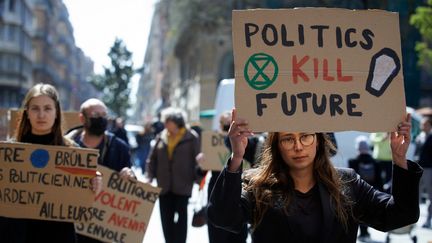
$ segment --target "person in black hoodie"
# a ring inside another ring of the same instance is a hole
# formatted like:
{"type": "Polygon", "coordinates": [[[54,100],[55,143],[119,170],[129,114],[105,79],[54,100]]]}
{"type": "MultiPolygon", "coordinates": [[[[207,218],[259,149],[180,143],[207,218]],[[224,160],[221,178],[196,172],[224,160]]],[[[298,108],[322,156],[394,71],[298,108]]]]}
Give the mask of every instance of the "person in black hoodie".
{"type": "MultiPolygon", "coordinates": [[[[381,177],[381,170],[379,165],[377,161],[371,156],[370,149],[371,148],[366,137],[362,136],[356,137],[356,149],[358,150],[358,154],[355,158],[348,160],[349,167],[355,170],[359,174],[362,179],[375,188],[382,191],[383,183],[381,177]]],[[[359,238],[362,239],[367,240],[370,236],[367,225],[360,224],[360,233],[359,238]]]]}
{"type": "MultiPolygon", "coordinates": [[[[35,144],[65,146],[75,146],[74,142],[64,137],[61,126],[62,122],[62,116],[58,92],[52,85],[40,83],[32,87],[27,93],[22,105],[23,111],[18,121],[16,132],[14,138],[16,142],[30,143],[35,144]]],[[[69,222],[64,222],[28,219],[20,219],[0,217],[0,238],[2,243],[50,242],[75,243],[76,239],[74,224],[69,222]]],[[[91,180],[92,185],[95,192],[101,191],[102,185],[102,179],[98,176],[91,180]]]]}

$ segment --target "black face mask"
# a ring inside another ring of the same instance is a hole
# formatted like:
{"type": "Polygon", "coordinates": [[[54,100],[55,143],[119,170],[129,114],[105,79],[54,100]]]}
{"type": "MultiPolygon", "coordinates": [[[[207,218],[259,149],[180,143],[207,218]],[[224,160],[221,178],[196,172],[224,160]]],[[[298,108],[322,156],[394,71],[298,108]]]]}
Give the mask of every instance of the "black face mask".
{"type": "Polygon", "coordinates": [[[85,126],[86,130],[91,134],[97,136],[103,135],[106,129],[107,129],[107,125],[108,123],[107,118],[103,117],[98,117],[94,118],[88,118],[86,123],[85,126]]]}

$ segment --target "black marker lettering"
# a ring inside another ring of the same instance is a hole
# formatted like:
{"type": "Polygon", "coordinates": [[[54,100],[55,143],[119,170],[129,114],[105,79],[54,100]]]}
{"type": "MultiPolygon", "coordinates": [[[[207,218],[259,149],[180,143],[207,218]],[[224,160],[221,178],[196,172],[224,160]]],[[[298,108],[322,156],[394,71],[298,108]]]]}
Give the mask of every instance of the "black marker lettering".
{"type": "Polygon", "coordinates": [[[360,98],[360,94],[356,93],[352,93],[347,95],[347,114],[350,116],[362,116],[362,112],[356,112],[352,110],[357,107],[357,105],[353,103],[354,98],[355,99],[359,99],[360,98]]]}
{"type": "Polygon", "coordinates": [[[367,42],[360,41],[360,45],[363,49],[368,50],[370,50],[373,46],[373,42],[372,37],[374,37],[374,33],[370,30],[368,29],[366,29],[362,31],[362,35],[364,39],[367,42]]]}
{"type": "Polygon", "coordinates": [[[301,93],[297,94],[297,97],[301,100],[302,104],[302,108],[303,108],[302,110],[303,112],[307,112],[308,110],[307,99],[308,99],[313,95],[309,92],[303,92],[305,93],[301,93]]]}
{"type": "Polygon", "coordinates": [[[246,45],[247,47],[251,47],[251,36],[255,35],[257,33],[259,29],[258,25],[251,23],[246,23],[245,26],[245,35],[246,45]],[[253,28],[253,30],[250,29],[253,28]]]}
{"type": "Polygon", "coordinates": [[[263,99],[273,99],[277,97],[277,93],[260,93],[256,94],[257,114],[258,116],[262,116],[263,114],[263,109],[268,107],[267,106],[267,105],[263,103],[262,102],[263,99]]]}
{"type": "Polygon", "coordinates": [[[283,24],[282,23],[281,30],[281,35],[282,45],[285,46],[289,47],[294,46],[294,41],[288,40],[287,31],[286,26],[283,24]]]}
{"type": "Polygon", "coordinates": [[[314,25],[309,28],[314,29],[318,30],[317,31],[317,37],[318,47],[323,47],[323,33],[325,29],[329,29],[329,26],[321,25],[314,25]]]}
{"type": "Polygon", "coordinates": [[[275,26],[271,24],[265,24],[262,31],[262,37],[265,44],[269,46],[273,46],[277,44],[278,40],[278,34],[275,26]],[[269,33],[268,29],[272,30],[270,32],[273,35],[272,40],[269,40],[269,33]]]}
{"type": "Polygon", "coordinates": [[[357,41],[351,41],[351,33],[356,33],[356,29],[352,28],[350,28],[346,30],[345,35],[345,43],[347,47],[353,47],[357,46],[357,41]]]}
{"type": "Polygon", "coordinates": [[[281,102],[282,110],[285,115],[290,116],[294,114],[295,114],[296,110],[297,100],[295,95],[291,95],[290,97],[291,109],[288,108],[287,96],[286,92],[283,92],[282,95],[281,102]]]}
{"type": "Polygon", "coordinates": [[[331,116],[335,116],[336,114],[336,112],[341,115],[342,113],[343,115],[343,110],[340,106],[343,100],[341,96],[337,94],[331,94],[329,99],[330,105],[329,103],[330,113],[331,116]]]}
{"type": "Polygon", "coordinates": [[[324,95],[322,95],[321,102],[320,106],[318,103],[318,99],[317,94],[314,93],[312,97],[312,103],[313,109],[316,114],[320,115],[324,113],[326,109],[326,96],[324,95]]]}

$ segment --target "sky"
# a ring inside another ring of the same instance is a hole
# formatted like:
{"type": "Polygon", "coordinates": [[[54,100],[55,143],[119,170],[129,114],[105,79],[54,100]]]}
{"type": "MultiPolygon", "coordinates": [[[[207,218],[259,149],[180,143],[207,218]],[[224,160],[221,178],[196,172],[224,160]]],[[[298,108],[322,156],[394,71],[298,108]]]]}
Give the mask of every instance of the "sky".
{"type": "MultiPolygon", "coordinates": [[[[108,53],[113,45],[116,37],[122,39],[128,50],[134,53],[132,57],[135,69],[140,67],[143,63],[154,7],[157,0],[63,0],[69,12],[69,19],[73,27],[75,42],[76,46],[82,49],[85,54],[93,60],[95,73],[99,74],[103,73],[103,66],[110,66],[110,61],[108,53]]],[[[132,80],[132,95],[136,90],[139,76],[135,75],[132,80]]]]}

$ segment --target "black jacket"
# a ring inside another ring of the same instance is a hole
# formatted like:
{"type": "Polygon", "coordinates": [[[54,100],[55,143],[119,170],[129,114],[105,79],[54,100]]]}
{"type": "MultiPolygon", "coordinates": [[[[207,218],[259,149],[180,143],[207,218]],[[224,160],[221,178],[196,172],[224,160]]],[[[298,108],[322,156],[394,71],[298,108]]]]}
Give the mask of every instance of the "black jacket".
{"type": "MultiPolygon", "coordinates": [[[[130,149],[128,145],[122,140],[118,138],[113,134],[109,132],[105,132],[104,138],[100,145],[94,149],[99,149],[100,156],[98,160],[98,164],[105,166],[111,169],[119,172],[125,167],[131,167],[131,162],[130,149]]],[[[86,147],[81,140],[82,129],[77,128],[72,130],[67,133],[66,137],[74,141],[81,147],[86,148],[86,147]]]]}
{"type": "MultiPolygon", "coordinates": [[[[321,243],[356,243],[359,220],[380,231],[387,231],[417,222],[419,216],[418,185],[423,170],[415,163],[409,161],[409,171],[394,165],[393,196],[376,190],[359,177],[352,169],[336,169],[345,183],[343,191],[354,202],[353,209],[353,215],[349,216],[348,223],[348,232],[344,229],[335,216],[335,212],[330,203],[330,196],[324,185],[318,182],[323,218],[321,243]]],[[[251,196],[241,190],[241,173],[230,173],[225,168],[218,179],[212,193],[208,207],[208,215],[210,223],[236,233],[244,223],[250,223],[254,209],[251,196]]],[[[290,233],[290,226],[287,222],[285,214],[280,210],[270,208],[266,213],[262,221],[251,235],[253,243],[270,242],[298,242],[290,233]]]]}
{"type": "Polygon", "coordinates": [[[381,178],[381,169],[377,161],[369,154],[359,154],[356,158],[350,159],[348,162],[349,167],[355,170],[355,172],[359,174],[361,178],[378,190],[383,191],[383,182],[381,178]],[[366,172],[366,174],[372,173],[371,174],[373,175],[363,175],[364,172],[365,174],[365,169],[362,169],[362,167],[366,167],[369,168],[370,172],[366,172]]]}
{"type": "Polygon", "coordinates": [[[425,168],[432,168],[432,134],[429,134],[426,139],[426,140],[421,149],[420,155],[419,162],[420,165],[425,168]]]}

